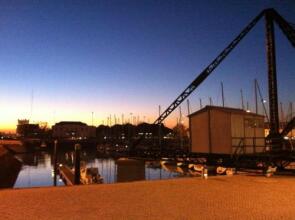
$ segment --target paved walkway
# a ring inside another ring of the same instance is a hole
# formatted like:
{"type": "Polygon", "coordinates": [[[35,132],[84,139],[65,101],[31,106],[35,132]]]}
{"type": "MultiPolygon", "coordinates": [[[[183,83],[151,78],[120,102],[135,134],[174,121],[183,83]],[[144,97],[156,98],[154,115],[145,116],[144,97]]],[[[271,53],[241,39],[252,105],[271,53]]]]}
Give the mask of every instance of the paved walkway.
{"type": "Polygon", "coordinates": [[[189,178],[169,180],[152,181],[117,184],[67,187],[7,190],[0,190],[0,219],[7,219],[126,219],[222,219],[295,219],[295,177],[275,177],[271,178],[248,176],[234,176],[232,177],[212,177],[206,180],[199,178],[189,178]]]}

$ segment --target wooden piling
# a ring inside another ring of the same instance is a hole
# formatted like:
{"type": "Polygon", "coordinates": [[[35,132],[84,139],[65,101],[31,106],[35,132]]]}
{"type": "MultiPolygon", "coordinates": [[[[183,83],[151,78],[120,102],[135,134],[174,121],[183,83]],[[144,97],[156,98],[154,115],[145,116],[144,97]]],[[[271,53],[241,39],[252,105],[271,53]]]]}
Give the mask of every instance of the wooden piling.
{"type": "Polygon", "coordinates": [[[80,144],[75,144],[75,168],[74,179],[74,183],[75,185],[79,185],[80,183],[80,152],[81,148],[80,144]]]}
{"type": "Polygon", "coordinates": [[[56,139],[54,142],[54,178],[53,183],[54,181],[54,186],[58,185],[57,184],[57,166],[58,168],[57,163],[57,146],[58,142],[56,139]]]}

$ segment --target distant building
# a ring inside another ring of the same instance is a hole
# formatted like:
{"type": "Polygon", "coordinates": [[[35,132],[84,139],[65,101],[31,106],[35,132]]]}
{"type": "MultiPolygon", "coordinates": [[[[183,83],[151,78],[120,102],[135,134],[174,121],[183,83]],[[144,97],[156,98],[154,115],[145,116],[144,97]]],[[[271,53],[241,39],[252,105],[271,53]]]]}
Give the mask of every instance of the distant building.
{"type": "Polygon", "coordinates": [[[248,112],[241,109],[219,107],[215,106],[206,106],[206,107],[196,112],[189,115],[191,146],[191,151],[199,153],[227,154],[244,153],[250,153],[261,152],[265,150],[264,116],[248,112]]]}
{"type": "Polygon", "coordinates": [[[56,123],[52,128],[53,133],[52,134],[53,138],[68,139],[76,140],[83,139],[95,138],[96,136],[96,127],[92,126],[88,126],[87,124],[81,122],[73,121],[61,121],[63,122],[56,123]]]}
{"type": "Polygon", "coordinates": [[[41,130],[39,126],[39,124],[31,124],[30,125],[29,120],[25,119],[20,119],[22,120],[18,120],[18,123],[16,131],[18,137],[22,137],[29,138],[39,137],[41,130]]]}
{"type": "Polygon", "coordinates": [[[18,125],[24,125],[29,124],[29,120],[27,119],[18,119],[18,125]]]}

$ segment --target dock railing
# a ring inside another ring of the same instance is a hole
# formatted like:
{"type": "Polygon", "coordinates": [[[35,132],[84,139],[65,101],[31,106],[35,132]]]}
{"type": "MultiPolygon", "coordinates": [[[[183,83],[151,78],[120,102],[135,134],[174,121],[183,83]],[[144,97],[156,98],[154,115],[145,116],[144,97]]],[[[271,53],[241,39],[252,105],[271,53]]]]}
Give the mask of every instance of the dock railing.
{"type": "Polygon", "coordinates": [[[252,154],[265,152],[267,151],[266,147],[265,138],[263,137],[232,137],[232,153],[235,155],[248,154],[252,154]]]}

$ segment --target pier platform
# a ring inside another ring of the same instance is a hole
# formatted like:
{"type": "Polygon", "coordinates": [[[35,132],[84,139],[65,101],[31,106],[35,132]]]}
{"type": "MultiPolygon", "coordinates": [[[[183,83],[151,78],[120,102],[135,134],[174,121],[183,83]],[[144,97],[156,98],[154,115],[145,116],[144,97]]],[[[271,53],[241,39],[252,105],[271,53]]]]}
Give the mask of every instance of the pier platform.
{"type": "Polygon", "coordinates": [[[165,180],[149,181],[143,181],[128,183],[74,186],[72,187],[54,187],[30,189],[4,190],[0,190],[0,199],[5,202],[0,203],[0,216],[4,219],[132,219],[236,219],[294,219],[295,214],[294,203],[294,194],[295,190],[294,177],[276,177],[268,178],[260,176],[234,176],[230,177],[209,177],[207,180],[199,178],[186,178],[165,180]]]}

